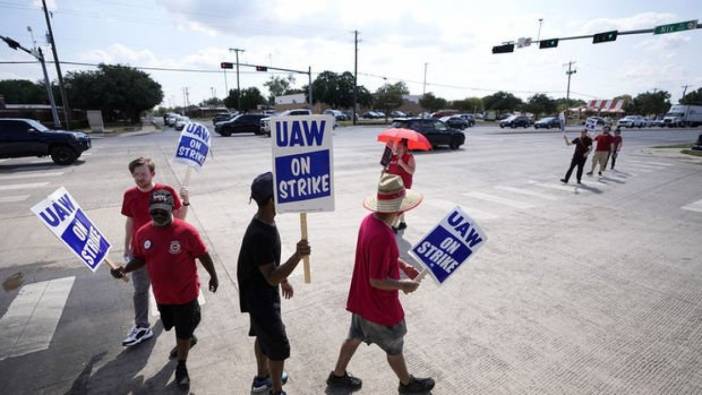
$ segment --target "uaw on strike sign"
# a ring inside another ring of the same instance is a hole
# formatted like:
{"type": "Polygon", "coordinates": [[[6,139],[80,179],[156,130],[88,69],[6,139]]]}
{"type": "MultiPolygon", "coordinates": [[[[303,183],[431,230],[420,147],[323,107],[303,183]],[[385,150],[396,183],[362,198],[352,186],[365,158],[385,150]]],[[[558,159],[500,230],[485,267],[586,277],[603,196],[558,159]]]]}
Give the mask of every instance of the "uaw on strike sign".
{"type": "Polygon", "coordinates": [[[89,268],[94,272],[108,255],[111,245],[104,235],[92,222],[65,188],[61,187],[31,209],[48,228],[89,268]]]}
{"type": "Polygon", "coordinates": [[[204,125],[197,123],[188,123],[184,127],[179,140],[174,160],[185,164],[198,170],[202,168],[209,152],[211,145],[211,135],[209,131],[204,125]]]}
{"type": "Polygon", "coordinates": [[[448,213],[434,229],[430,232],[418,243],[414,246],[411,252],[426,268],[438,283],[442,284],[473,256],[475,252],[485,244],[488,238],[475,221],[466,214],[460,207],[456,207],[448,213]]]}
{"type": "Polygon", "coordinates": [[[334,211],[333,151],[332,140],[334,121],[331,115],[311,115],[304,116],[272,117],[271,122],[271,127],[273,139],[273,167],[276,210],[281,213],[288,212],[311,212],[334,211]]]}

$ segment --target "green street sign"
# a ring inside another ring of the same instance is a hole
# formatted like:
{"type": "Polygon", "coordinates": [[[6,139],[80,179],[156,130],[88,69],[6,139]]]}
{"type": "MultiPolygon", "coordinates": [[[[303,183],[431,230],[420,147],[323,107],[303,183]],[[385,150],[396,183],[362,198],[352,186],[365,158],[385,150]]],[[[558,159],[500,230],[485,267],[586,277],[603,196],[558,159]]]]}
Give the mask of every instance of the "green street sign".
{"type": "Polygon", "coordinates": [[[673,33],[683,31],[697,29],[698,20],[691,20],[689,21],[680,22],[672,24],[664,25],[655,27],[654,34],[660,34],[673,33]]]}

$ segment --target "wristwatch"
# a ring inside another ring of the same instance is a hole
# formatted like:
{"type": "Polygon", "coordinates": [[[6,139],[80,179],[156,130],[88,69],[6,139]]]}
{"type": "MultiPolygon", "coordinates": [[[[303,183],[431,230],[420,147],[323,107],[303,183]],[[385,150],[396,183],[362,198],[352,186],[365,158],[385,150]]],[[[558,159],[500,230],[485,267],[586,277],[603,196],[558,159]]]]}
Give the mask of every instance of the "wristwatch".
{"type": "Polygon", "coordinates": [[[183,204],[181,205],[188,207],[186,206],[190,206],[190,203],[188,202],[183,202],[183,204]]]}

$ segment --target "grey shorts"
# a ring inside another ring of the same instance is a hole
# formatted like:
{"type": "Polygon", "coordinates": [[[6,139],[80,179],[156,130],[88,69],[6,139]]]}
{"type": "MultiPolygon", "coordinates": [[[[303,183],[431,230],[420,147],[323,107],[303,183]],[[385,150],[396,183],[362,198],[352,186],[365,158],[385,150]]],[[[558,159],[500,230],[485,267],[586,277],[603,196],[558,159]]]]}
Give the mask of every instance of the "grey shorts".
{"type": "Polygon", "coordinates": [[[352,319],[348,337],[351,339],[358,339],[370,345],[373,343],[377,345],[389,355],[397,355],[403,352],[404,336],[407,332],[406,325],[404,320],[393,326],[386,326],[366,320],[356,314],[352,314],[352,319]]]}

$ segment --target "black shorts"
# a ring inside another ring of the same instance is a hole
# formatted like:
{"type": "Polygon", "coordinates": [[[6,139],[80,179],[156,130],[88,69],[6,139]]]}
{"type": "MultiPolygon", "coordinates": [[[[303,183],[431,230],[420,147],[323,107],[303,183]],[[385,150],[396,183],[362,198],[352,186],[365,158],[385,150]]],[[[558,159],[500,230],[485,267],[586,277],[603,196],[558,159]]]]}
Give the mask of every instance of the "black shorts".
{"type": "Polygon", "coordinates": [[[161,319],[165,330],[168,331],[175,326],[176,338],[185,340],[192,337],[195,329],[198,325],[201,319],[200,306],[196,297],[190,302],[183,304],[157,304],[161,319]]]}
{"type": "Polygon", "coordinates": [[[276,361],[281,361],[290,357],[290,347],[284,324],[283,324],[279,307],[267,311],[249,311],[250,319],[250,325],[249,336],[256,337],[259,343],[262,352],[268,359],[276,361]]]}

